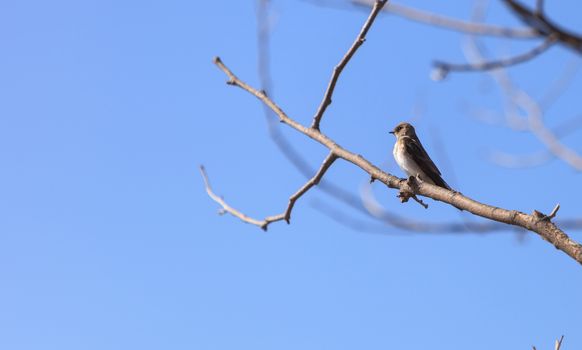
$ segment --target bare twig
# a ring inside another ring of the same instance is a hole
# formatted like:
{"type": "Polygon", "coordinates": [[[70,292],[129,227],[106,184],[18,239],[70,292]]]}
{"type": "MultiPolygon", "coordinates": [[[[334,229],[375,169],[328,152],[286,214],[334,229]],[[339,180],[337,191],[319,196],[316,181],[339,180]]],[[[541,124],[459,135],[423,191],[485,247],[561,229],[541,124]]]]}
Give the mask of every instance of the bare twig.
{"type": "MultiPolygon", "coordinates": [[[[416,9],[399,4],[391,3],[383,10],[405,18],[410,20],[427,24],[433,26],[471,34],[489,36],[495,36],[509,38],[520,38],[527,39],[539,37],[538,32],[530,28],[509,28],[466,21],[451,18],[429,12],[416,9]]],[[[352,0],[353,4],[367,7],[372,5],[373,0],[352,0]]]]}
{"type": "Polygon", "coordinates": [[[554,218],[557,214],[557,213],[560,208],[560,204],[557,204],[554,208],[551,213],[547,215],[537,210],[535,210],[534,209],[533,214],[538,220],[549,221],[554,218]]]}
{"type": "Polygon", "coordinates": [[[440,61],[435,61],[433,64],[436,70],[440,70],[439,74],[443,79],[450,72],[454,71],[457,72],[473,72],[484,71],[511,66],[528,61],[536,57],[551,47],[557,40],[557,36],[548,36],[541,44],[522,54],[505,59],[489,61],[482,61],[465,64],[457,64],[440,61]]]}
{"type": "Polygon", "coordinates": [[[544,218],[546,220],[550,220],[554,218],[557,214],[557,213],[560,208],[560,204],[557,204],[554,208],[551,213],[544,218]]]}
{"type": "MultiPolygon", "coordinates": [[[[582,264],[582,245],[574,241],[554,224],[550,221],[540,220],[533,215],[529,215],[515,210],[508,210],[478,202],[460,193],[451,191],[425,182],[418,183],[417,194],[431,198],[435,200],[450,204],[460,209],[465,210],[475,215],[506,224],[518,226],[536,233],[559,249],[563,251],[580,264],[582,264]]],[[[383,171],[360,155],[353,153],[342,147],[336,142],[316,129],[304,126],[288,116],[284,111],[263,92],[255,89],[239,79],[227,68],[217,56],[214,63],[229,77],[228,84],[239,87],[253,95],[271,108],[278,117],[280,121],[326,147],[335,155],[355,165],[365,171],[368,175],[373,177],[390,188],[399,189],[403,187],[405,181],[383,171]]]]}
{"type": "Polygon", "coordinates": [[[286,222],[290,224],[290,218],[291,212],[296,201],[299,198],[309,190],[309,189],[318,184],[326,172],[333,163],[337,158],[337,157],[332,150],[323,162],[315,176],[309,180],[306,184],[290,197],[289,201],[288,206],[283,215],[286,222]]]}
{"type": "Polygon", "coordinates": [[[420,205],[426,209],[428,209],[428,204],[425,203],[419,198],[415,195],[412,195],[411,199],[412,198],[420,205]]]}
{"type": "Polygon", "coordinates": [[[290,221],[291,213],[296,201],[311,188],[319,183],[320,180],[328,169],[337,158],[331,151],[330,153],[324,161],[315,176],[311,179],[295,193],[290,197],[287,207],[283,213],[276,215],[267,217],[263,220],[254,219],[227,204],[224,199],[216,195],[213,191],[210,185],[209,180],[204,167],[200,165],[200,171],[204,181],[206,190],[209,196],[222,207],[222,212],[229,213],[245,222],[255,225],[266,231],[270,223],[285,220],[289,225],[290,221]]]}
{"type": "Polygon", "coordinates": [[[384,6],[388,0],[376,0],[372,10],[368,18],[364,24],[358,36],[337,66],[334,69],[329,83],[320,105],[313,119],[311,128],[319,130],[321,120],[327,108],[332,102],[332,96],[338,79],[342,71],[359,47],[365,42],[365,38],[367,33],[374,21],[378,13],[384,6]]]}
{"type": "Polygon", "coordinates": [[[212,189],[207,175],[204,166],[200,166],[200,171],[204,181],[206,191],[210,198],[217,202],[221,207],[220,213],[229,213],[243,221],[260,227],[266,229],[269,222],[266,219],[261,221],[252,218],[237,210],[226,203],[223,198],[215,194],[212,189]]]}

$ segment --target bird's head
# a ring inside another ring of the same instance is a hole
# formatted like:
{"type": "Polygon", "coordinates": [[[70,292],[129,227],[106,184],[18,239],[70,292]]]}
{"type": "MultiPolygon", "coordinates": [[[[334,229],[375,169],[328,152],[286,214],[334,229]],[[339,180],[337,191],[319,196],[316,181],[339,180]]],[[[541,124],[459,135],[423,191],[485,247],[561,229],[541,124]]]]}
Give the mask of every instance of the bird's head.
{"type": "Polygon", "coordinates": [[[406,122],[401,122],[393,129],[394,130],[389,132],[394,135],[398,138],[404,136],[414,136],[416,135],[414,127],[410,124],[406,122]]]}

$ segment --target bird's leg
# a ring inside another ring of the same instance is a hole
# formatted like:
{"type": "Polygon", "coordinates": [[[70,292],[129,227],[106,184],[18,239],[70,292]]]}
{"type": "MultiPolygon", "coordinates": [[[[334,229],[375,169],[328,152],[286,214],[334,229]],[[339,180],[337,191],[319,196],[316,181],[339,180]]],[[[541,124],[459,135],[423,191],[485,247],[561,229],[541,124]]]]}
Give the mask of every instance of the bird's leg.
{"type": "Polygon", "coordinates": [[[417,177],[411,176],[406,180],[401,185],[399,193],[397,197],[400,198],[401,203],[405,203],[411,198],[413,199],[427,210],[428,207],[429,206],[416,196],[416,192],[418,188],[418,180],[422,181],[418,174],[417,177]]]}

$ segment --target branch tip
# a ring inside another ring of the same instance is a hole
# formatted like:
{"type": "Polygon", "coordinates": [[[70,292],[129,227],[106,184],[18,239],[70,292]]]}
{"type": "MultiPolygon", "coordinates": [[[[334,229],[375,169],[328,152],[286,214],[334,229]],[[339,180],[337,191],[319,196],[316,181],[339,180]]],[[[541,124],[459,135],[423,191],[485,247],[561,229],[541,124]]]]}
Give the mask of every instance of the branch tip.
{"type": "Polygon", "coordinates": [[[532,215],[539,221],[550,221],[554,218],[555,218],[560,208],[560,204],[558,203],[553,209],[550,214],[546,215],[541,212],[537,210],[534,210],[532,215]]]}
{"type": "Polygon", "coordinates": [[[558,202],[554,208],[550,214],[549,213],[548,219],[553,219],[556,215],[560,208],[560,204],[558,202]]]}

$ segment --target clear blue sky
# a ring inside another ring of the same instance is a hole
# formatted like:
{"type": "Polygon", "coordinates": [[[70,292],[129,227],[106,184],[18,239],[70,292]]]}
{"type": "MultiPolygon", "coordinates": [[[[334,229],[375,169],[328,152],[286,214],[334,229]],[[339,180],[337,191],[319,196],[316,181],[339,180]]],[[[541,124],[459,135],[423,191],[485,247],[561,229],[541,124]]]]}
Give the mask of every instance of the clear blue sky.
{"type": "MultiPolygon", "coordinates": [[[[282,211],[289,195],[303,183],[303,177],[280,155],[267,136],[261,104],[242,91],[224,85],[225,77],[210,62],[218,54],[240,77],[257,86],[255,1],[44,1],[24,0],[0,2],[0,263],[0,349],[34,349],[458,349],[551,349],[555,338],[566,334],[564,349],[582,349],[582,267],[534,234],[519,237],[511,231],[490,235],[416,236],[388,228],[380,235],[354,231],[332,220],[314,208],[314,202],[336,203],[318,190],[309,193],[296,204],[292,225],[274,224],[267,234],[230,216],[216,216],[217,206],[206,196],[196,166],[205,164],[216,191],[250,215],[261,217],[282,211]]],[[[430,60],[440,58],[462,63],[461,35],[383,15],[373,27],[367,41],[345,71],[321,128],[343,145],[400,176],[391,157],[391,126],[402,120],[412,120],[446,178],[466,195],[496,205],[530,212],[535,209],[547,212],[558,202],[563,205],[558,217],[580,217],[580,175],[558,160],[529,170],[507,170],[487,162],[483,156],[491,148],[519,154],[543,148],[530,134],[514,132],[473,119],[466,106],[502,111],[503,103],[493,81],[481,74],[454,75],[440,84],[429,79],[430,60]],[[411,114],[419,104],[424,107],[420,117],[411,114]],[[434,151],[439,140],[447,155],[434,151]]],[[[297,121],[309,123],[331,72],[360,29],[367,13],[318,7],[301,1],[275,0],[273,8],[273,72],[276,100],[297,121]]],[[[511,70],[511,75],[535,97],[540,97],[573,56],[560,47],[534,61],[511,70]]],[[[430,209],[396,202],[395,193],[376,184],[373,189],[386,207],[399,214],[434,221],[459,220],[458,211],[429,200],[430,209]]],[[[553,126],[581,112],[582,77],[578,72],[571,87],[548,112],[548,123],[553,126]]],[[[551,17],[580,32],[579,1],[546,1],[551,17]]],[[[329,179],[355,192],[367,180],[366,175],[341,161],[328,174],[329,179]]],[[[284,128],[284,132],[313,165],[319,164],[326,150],[284,128]]],[[[471,12],[469,2],[426,7],[420,0],[407,3],[465,19],[471,12]]],[[[488,40],[490,53],[518,52],[536,43],[488,40]]],[[[487,20],[519,25],[496,3],[487,20]]],[[[582,153],[581,137],[571,136],[563,140],[582,153]]],[[[580,242],[582,233],[568,232],[580,242]]],[[[359,217],[340,204],[338,209],[359,217]]]]}

